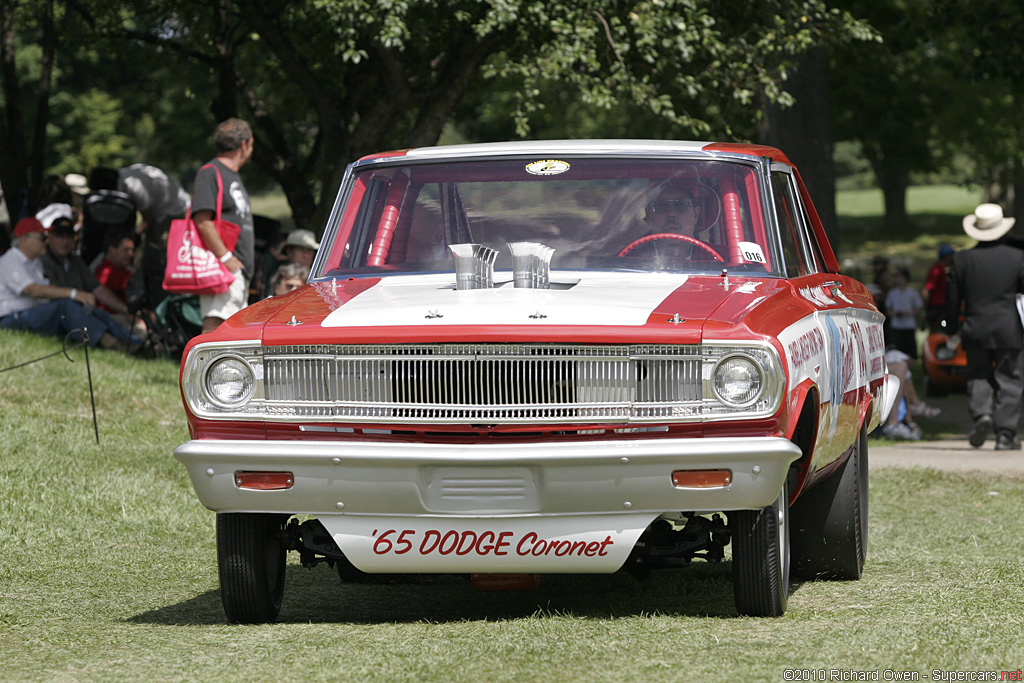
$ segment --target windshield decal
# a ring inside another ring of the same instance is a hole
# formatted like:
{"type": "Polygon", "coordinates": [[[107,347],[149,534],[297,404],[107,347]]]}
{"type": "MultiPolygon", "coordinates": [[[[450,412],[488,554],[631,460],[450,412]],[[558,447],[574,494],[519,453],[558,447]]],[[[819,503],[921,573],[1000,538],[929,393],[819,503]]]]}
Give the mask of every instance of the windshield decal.
{"type": "Polygon", "coordinates": [[[548,159],[535,161],[530,163],[525,166],[525,170],[530,174],[544,176],[561,174],[569,170],[570,164],[564,161],[558,160],[548,159]]]}

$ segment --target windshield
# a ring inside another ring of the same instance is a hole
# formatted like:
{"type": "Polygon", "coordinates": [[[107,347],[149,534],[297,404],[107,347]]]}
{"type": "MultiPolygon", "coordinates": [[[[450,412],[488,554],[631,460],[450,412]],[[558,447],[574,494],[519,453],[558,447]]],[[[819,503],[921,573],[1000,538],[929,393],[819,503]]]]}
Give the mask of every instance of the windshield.
{"type": "Polygon", "coordinates": [[[489,253],[495,271],[512,270],[514,245],[528,244],[547,258],[552,270],[582,270],[586,269],[673,272],[731,272],[777,276],[776,242],[768,237],[763,216],[763,196],[754,165],[718,160],[644,160],[605,158],[505,159],[371,166],[356,171],[347,190],[347,202],[317,264],[316,277],[367,274],[456,272],[456,253],[469,247],[489,253]]]}

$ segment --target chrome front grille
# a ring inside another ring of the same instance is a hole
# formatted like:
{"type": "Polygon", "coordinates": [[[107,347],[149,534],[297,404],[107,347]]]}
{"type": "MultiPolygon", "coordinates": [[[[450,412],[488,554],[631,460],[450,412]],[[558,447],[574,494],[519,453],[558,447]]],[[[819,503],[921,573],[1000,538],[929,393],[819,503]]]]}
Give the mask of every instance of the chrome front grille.
{"type": "Polygon", "coordinates": [[[698,415],[703,394],[701,372],[703,360],[699,346],[610,346],[506,344],[415,344],[411,345],[352,345],[264,347],[263,361],[263,394],[267,414],[346,421],[513,423],[546,422],[626,422],[698,415]]]}

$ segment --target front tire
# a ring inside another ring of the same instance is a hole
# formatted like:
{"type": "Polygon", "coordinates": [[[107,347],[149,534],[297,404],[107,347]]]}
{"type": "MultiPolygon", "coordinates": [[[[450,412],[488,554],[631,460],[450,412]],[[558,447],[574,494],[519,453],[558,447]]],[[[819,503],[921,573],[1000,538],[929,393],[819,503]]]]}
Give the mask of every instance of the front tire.
{"type": "Polygon", "coordinates": [[[861,578],[867,550],[868,522],[868,450],[866,430],[863,426],[852,453],[837,472],[799,497],[792,508],[793,574],[802,579],[818,579],[857,580],[861,578]]]}
{"type": "Polygon", "coordinates": [[[287,516],[268,514],[240,513],[219,513],[217,517],[217,540],[219,573],[222,601],[228,620],[233,623],[264,623],[276,620],[281,607],[285,578],[286,551],[282,533],[287,516]]]}
{"type": "Polygon", "coordinates": [[[788,601],[790,566],[788,487],[784,485],[777,499],[773,504],[759,510],[743,510],[731,512],[729,516],[732,539],[734,586],[734,596],[737,609],[741,615],[778,617],[785,613],[788,601]]]}

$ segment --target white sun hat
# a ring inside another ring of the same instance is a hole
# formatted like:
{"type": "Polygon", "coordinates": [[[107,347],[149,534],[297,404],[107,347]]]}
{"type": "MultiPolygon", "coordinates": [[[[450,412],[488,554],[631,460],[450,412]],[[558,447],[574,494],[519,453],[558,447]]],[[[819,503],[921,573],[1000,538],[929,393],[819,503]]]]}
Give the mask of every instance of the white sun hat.
{"type": "Polygon", "coordinates": [[[313,231],[301,229],[293,231],[289,234],[284,245],[285,247],[294,246],[307,248],[315,251],[319,249],[320,245],[316,240],[313,231]]]}
{"type": "Polygon", "coordinates": [[[963,217],[963,227],[967,235],[979,241],[993,241],[998,239],[1008,232],[1015,222],[1015,218],[1007,218],[1003,216],[1002,206],[992,203],[983,203],[978,206],[973,214],[963,217]]]}

